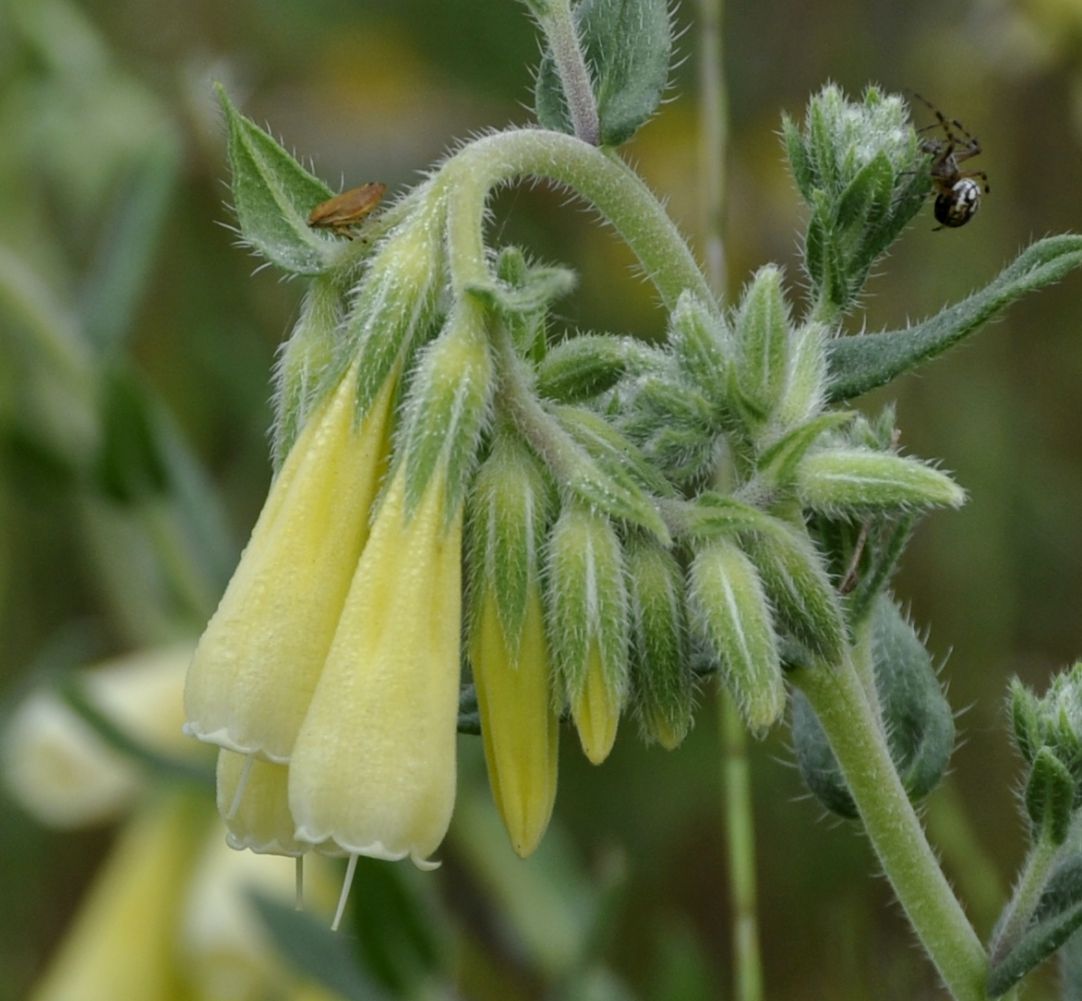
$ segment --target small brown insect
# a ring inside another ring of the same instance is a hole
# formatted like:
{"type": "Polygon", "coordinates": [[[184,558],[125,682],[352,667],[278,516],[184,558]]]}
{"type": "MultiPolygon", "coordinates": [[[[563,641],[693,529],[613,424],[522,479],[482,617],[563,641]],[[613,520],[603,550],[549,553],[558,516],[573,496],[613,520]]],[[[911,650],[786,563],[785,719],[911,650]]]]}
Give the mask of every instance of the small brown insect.
{"type": "Polygon", "coordinates": [[[386,185],[378,182],[369,182],[354,188],[349,189],[315,206],[308,217],[308,225],[314,228],[329,229],[337,236],[351,237],[351,228],[360,223],[374,210],[381,200],[386,190],[386,185]]]}

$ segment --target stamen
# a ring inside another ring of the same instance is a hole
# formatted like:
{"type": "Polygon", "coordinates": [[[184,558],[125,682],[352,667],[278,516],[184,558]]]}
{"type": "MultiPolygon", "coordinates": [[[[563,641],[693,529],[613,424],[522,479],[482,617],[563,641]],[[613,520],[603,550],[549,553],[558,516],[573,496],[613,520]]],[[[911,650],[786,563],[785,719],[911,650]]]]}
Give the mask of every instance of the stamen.
{"type": "Polygon", "coordinates": [[[358,856],[352,853],[349,857],[348,865],[335,916],[331,926],[331,931],[337,931],[341,921],[349,894],[355,871],[358,856]]]}
{"type": "Polygon", "coordinates": [[[228,821],[232,820],[236,815],[239,809],[248,781],[255,758],[251,755],[247,755],[238,780],[238,784],[234,793],[233,799],[224,819],[228,821]]]}
{"type": "Polygon", "coordinates": [[[302,854],[295,857],[295,911],[303,911],[303,893],[304,871],[304,858],[302,854]]]}

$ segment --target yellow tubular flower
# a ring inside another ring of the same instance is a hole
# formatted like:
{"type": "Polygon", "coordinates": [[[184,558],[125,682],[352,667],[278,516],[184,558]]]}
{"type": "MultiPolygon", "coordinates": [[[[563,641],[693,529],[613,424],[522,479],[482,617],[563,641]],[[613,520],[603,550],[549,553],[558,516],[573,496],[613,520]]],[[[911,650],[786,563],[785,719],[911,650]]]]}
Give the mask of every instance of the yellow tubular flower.
{"type": "Polygon", "coordinates": [[[29,1001],[181,1001],[183,996],[174,958],[176,921],[181,891],[188,877],[190,861],[202,841],[210,815],[203,799],[173,792],[150,803],[122,833],[105,867],[99,872],[88,897],[43,979],[29,1001]]]}
{"type": "Polygon", "coordinates": [[[202,740],[278,762],[287,761],[331,642],[367,532],[368,517],[386,450],[386,432],[394,379],[390,378],[359,427],[354,422],[357,369],[355,365],[309,419],[275,480],[241,561],[202,637],[189,672],[185,694],[188,732],[202,740]]]}
{"type": "Polygon", "coordinates": [[[404,518],[405,473],[400,467],[387,492],[356,570],[334,641],[296,743],[289,771],[289,800],[299,840],[349,853],[388,859],[410,858],[421,867],[446,834],[454,802],[461,601],[461,509],[447,523],[442,476],[434,475],[409,521],[404,518]]]}
{"type": "Polygon", "coordinates": [[[587,658],[585,680],[580,692],[571,705],[571,712],[580,740],[583,751],[590,762],[596,765],[603,763],[614,746],[621,710],[619,696],[606,681],[598,642],[594,640],[590,644],[587,658]]]}
{"type": "Polygon", "coordinates": [[[217,769],[217,805],[228,831],[226,839],[230,847],[237,850],[248,849],[256,853],[274,854],[297,857],[310,850],[310,845],[300,843],[294,837],[295,825],[288,806],[288,766],[265,761],[222,749],[219,753],[217,769]]]}
{"type": "Polygon", "coordinates": [[[516,853],[525,858],[537,847],[549,822],[557,789],[558,721],[553,708],[549,657],[540,594],[535,584],[528,595],[517,663],[510,656],[491,589],[484,598],[479,627],[474,637],[471,653],[490,788],[516,853]]]}

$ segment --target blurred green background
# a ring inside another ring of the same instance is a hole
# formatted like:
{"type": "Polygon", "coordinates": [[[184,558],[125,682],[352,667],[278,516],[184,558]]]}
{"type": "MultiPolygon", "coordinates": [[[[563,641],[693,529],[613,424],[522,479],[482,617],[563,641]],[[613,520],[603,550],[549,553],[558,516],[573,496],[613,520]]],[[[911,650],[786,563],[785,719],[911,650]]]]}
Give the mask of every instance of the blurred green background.
{"type": "MultiPolygon", "coordinates": [[[[457,141],[487,128],[526,122],[537,37],[521,6],[509,0],[236,0],[228,5],[206,0],[2,0],[0,25],[0,697],[10,706],[33,673],[198,632],[260,507],[268,481],[269,376],[277,346],[290,327],[302,289],[256,263],[231,234],[223,130],[210,88],[215,79],[335,188],[378,178],[399,192],[457,141]],[[164,502],[139,429],[148,423],[187,444],[178,465],[215,485],[220,508],[164,502]],[[130,429],[103,459],[98,438],[103,425],[130,429]],[[103,412],[99,385],[85,375],[90,354],[96,376],[120,388],[103,412]],[[163,546],[177,555],[164,578],[150,554],[163,546]]],[[[1082,281],[1077,277],[1012,307],[1005,321],[867,405],[897,398],[904,448],[942,460],[972,495],[962,512],[937,514],[921,527],[896,586],[945,666],[962,736],[948,785],[933,796],[926,813],[951,878],[969,898],[983,934],[1024,850],[1015,804],[1017,770],[1003,725],[1003,686],[1013,672],[1035,685],[1082,653],[1082,281]]],[[[992,191],[970,227],[933,234],[929,209],[882,265],[854,327],[887,328],[932,312],[988,280],[1031,238],[1082,227],[1082,0],[824,1],[813,4],[765,0],[727,10],[724,42],[731,117],[726,236],[731,293],[759,263],[781,261],[798,296],[799,207],[777,136],[781,109],[799,116],[810,93],[830,78],[855,95],[869,82],[922,93],[981,138],[992,191]]],[[[554,835],[577,874],[553,885],[543,858],[508,871],[501,841],[481,837],[493,819],[482,804],[459,811],[436,883],[444,920],[458,941],[453,972],[463,997],[538,997],[537,948],[516,940],[498,886],[506,869],[520,909],[546,914],[546,893],[573,899],[601,885],[614,887],[591,958],[605,972],[590,997],[727,998],[731,968],[714,699],[705,695],[694,734],[680,751],[643,750],[628,727],[609,763],[594,770],[565,739],[554,835]]],[[[774,999],[910,999],[940,997],[860,836],[806,800],[781,733],[752,748],[768,996],[774,999]]],[[[0,797],[0,998],[20,999],[61,935],[112,832],[49,832],[0,797]]],[[[493,232],[580,271],[580,290],[560,307],[567,326],[659,335],[664,319],[625,251],[561,194],[539,187],[508,190],[496,199],[493,232]]],[[[688,233],[697,238],[695,8],[686,0],[676,9],[685,61],[675,73],[671,101],[625,150],[688,233]]],[[[475,740],[463,737],[462,803],[485,784],[475,740]]]]}

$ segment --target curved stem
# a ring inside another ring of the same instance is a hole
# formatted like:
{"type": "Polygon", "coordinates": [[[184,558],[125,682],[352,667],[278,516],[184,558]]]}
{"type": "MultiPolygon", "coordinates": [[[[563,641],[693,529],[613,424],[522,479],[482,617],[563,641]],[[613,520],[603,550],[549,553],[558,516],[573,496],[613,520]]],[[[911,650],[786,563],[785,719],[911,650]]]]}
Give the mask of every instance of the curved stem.
{"type": "Polygon", "coordinates": [[[894,767],[881,728],[869,704],[861,682],[852,666],[848,663],[835,670],[818,667],[794,671],[790,678],[805,694],[817,714],[859,810],[866,831],[887,876],[909,920],[956,1001],[987,1001],[986,984],[988,968],[986,953],[943,874],[894,767]]]}
{"type": "Polygon", "coordinates": [[[724,240],[724,196],[726,173],[726,149],[728,134],[728,109],[722,55],[722,34],[723,0],[699,0],[700,85],[699,90],[699,160],[700,201],[704,223],[703,234],[708,277],[716,294],[723,299],[726,289],[727,267],[724,240]]]}
{"type": "Polygon", "coordinates": [[[453,291],[460,296],[473,285],[491,283],[482,231],[487,198],[494,187],[522,177],[543,178],[567,187],[593,205],[632,249],[669,310],[673,308],[681,292],[690,289],[707,304],[715,300],[688,246],[657,199],[638,176],[614,154],[608,154],[573,137],[540,129],[504,131],[475,141],[451,158],[442,169],[439,182],[447,193],[449,254],[453,291]]]}

